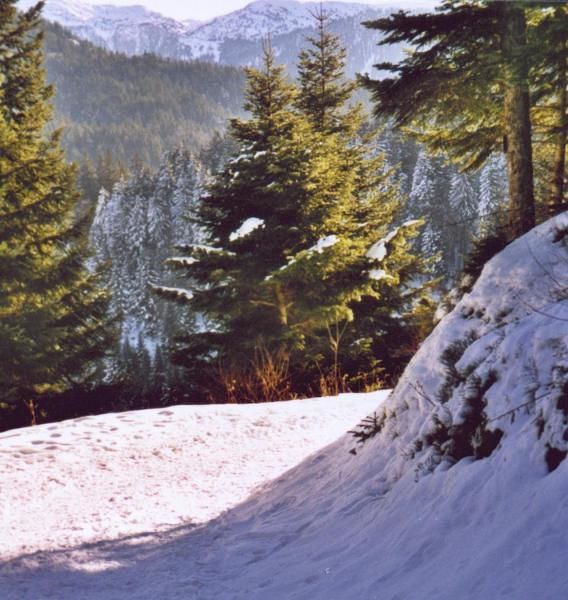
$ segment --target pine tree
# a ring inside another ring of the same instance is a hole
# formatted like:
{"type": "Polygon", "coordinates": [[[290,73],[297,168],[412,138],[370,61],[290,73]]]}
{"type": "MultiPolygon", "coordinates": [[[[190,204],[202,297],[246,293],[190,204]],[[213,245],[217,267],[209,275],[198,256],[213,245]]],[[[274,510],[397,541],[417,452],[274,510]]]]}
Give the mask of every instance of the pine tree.
{"type": "Polygon", "coordinates": [[[449,265],[452,258],[445,242],[447,228],[452,219],[448,217],[448,191],[446,170],[440,158],[431,156],[422,148],[419,153],[413,173],[411,189],[407,206],[407,218],[418,218],[426,220],[424,229],[417,241],[415,249],[418,254],[436,262],[436,274],[446,277],[450,274],[445,272],[445,267],[449,265]]]}
{"type": "Polygon", "coordinates": [[[127,170],[123,164],[114,157],[111,151],[107,150],[98,156],[97,157],[95,171],[96,171],[97,185],[98,189],[104,189],[108,192],[111,192],[115,184],[127,175],[127,170]]]}
{"type": "Polygon", "coordinates": [[[412,15],[402,12],[366,25],[386,33],[380,44],[406,42],[417,48],[398,64],[382,64],[377,67],[396,73],[395,77],[376,81],[366,77],[363,82],[373,93],[377,113],[394,117],[397,126],[414,125],[419,129],[419,139],[435,150],[448,152],[466,167],[478,167],[505,141],[508,171],[510,232],[512,236],[520,235],[535,224],[535,210],[531,140],[528,53],[525,10],[520,2],[458,2],[447,0],[435,14],[412,15]]]}
{"type": "MultiPolygon", "coordinates": [[[[177,352],[177,361],[197,368],[196,376],[203,375],[198,352],[204,347],[203,360],[209,364],[211,356],[217,356],[217,362],[240,362],[239,368],[247,367],[256,346],[262,343],[271,347],[279,342],[288,323],[288,303],[278,283],[267,279],[272,272],[286,263],[286,255],[305,243],[305,233],[293,225],[300,222],[300,213],[314,184],[310,180],[310,127],[291,110],[296,94],[294,87],[286,81],[282,68],[275,65],[271,48],[266,45],[262,70],[249,69],[245,109],[252,115],[248,121],[233,120],[230,130],[238,148],[210,186],[199,207],[197,217],[203,232],[203,244],[188,248],[192,253],[191,257],[170,261],[171,265],[185,270],[189,264],[189,277],[194,287],[192,309],[213,324],[210,332],[191,337],[191,348],[177,352]]],[[[162,286],[159,293],[174,298],[187,298],[191,294],[162,286]]],[[[209,374],[218,367],[212,364],[209,374]]]]}
{"type": "Polygon", "coordinates": [[[34,423],[36,402],[42,394],[60,391],[93,375],[93,361],[102,354],[108,339],[108,330],[102,320],[106,306],[106,296],[96,285],[96,276],[84,269],[85,255],[83,227],[73,219],[77,198],[74,168],[65,164],[59,144],[60,133],[43,137],[51,112],[49,101],[54,91],[46,85],[42,64],[42,36],[37,31],[42,2],[24,13],[17,13],[14,0],[0,0],[0,365],[0,404],[11,406],[24,402],[29,409],[34,423]]]}
{"type": "Polygon", "coordinates": [[[479,230],[482,235],[486,235],[493,233],[503,225],[505,221],[505,209],[507,194],[506,166],[503,154],[495,154],[489,158],[481,170],[480,175],[480,197],[478,210],[479,218],[479,230]]]}
{"type": "Polygon", "coordinates": [[[529,44],[531,51],[529,59],[531,68],[532,118],[534,125],[534,141],[536,192],[545,214],[556,214],[565,208],[566,188],[565,184],[566,162],[566,148],[568,132],[568,106],[567,83],[568,57],[568,6],[564,3],[555,3],[543,11],[541,7],[529,11],[529,44]]]}
{"type": "Polygon", "coordinates": [[[449,226],[449,246],[453,253],[453,259],[450,265],[454,277],[463,270],[464,259],[468,252],[471,244],[471,239],[477,234],[478,194],[471,175],[464,173],[454,172],[451,177],[448,201],[452,223],[449,226]]]}
{"type": "Polygon", "coordinates": [[[186,243],[191,239],[198,240],[199,232],[194,222],[196,211],[204,177],[203,168],[201,161],[197,161],[187,149],[178,149],[168,155],[167,160],[171,165],[171,176],[173,181],[172,194],[172,222],[174,226],[173,241],[174,245],[186,243]]]}
{"type": "Polygon", "coordinates": [[[167,393],[174,394],[180,370],[164,365],[161,354],[168,351],[174,333],[180,328],[192,331],[195,315],[183,313],[180,307],[159,298],[151,292],[151,284],[159,280],[170,285],[175,277],[164,275],[164,263],[171,255],[175,244],[197,242],[197,234],[191,219],[201,187],[201,173],[192,156],[187,150],[180,148],[169,152],[156,172],[151,172],[142,165],[133,166],[131,175],[114,185],[111,195],[102,189],[90,233],[90,239],[95,264],[107,267],[105,272],[107,286],[113,291],[108,317],[116,319],[120,335],[111,358],[104,364],[104,381],[124,384],[124,395],[130,406],[141,406],[149,402],[162,401],[167,393]]]}
{"type": "Polygon", "coordinates": [[[376,134],[376,138],[374,144],[376,148],[375,152],[384,157],[385,164],[385,168],[394,170],[401,192],[405,198],[410,194],[412,181],[412,174],[417,159],[418,149],[416,142],[407,136],[403,136],[400,132],[393,128],[389,123],[381,127],[376,134]]]}
{"type": "MultiPolygon", "coordinates": [[[[395,346],[403,329],[410,330],[413,310],[418,297],[426,293],[421,285],[410,286],[410,279],[418,280],[417,274],[427,272],[426,262],[413,255],[410,242],[418,233],[419,221],[414,220],[395,228],[394,221],[401,218],[402,206],[398,172],[386,164],[384,155],[373,156],[376,134],[363,134],[365,127],[361,106],[350,104],[357,85],[344,79],[346,53],[338,37],[328,30],[326,13],[321,9],[314,16],[317,23],[317,36],[307,38],[309,46],[299,54],[299,96],[296,105],[323,139],[324,155],[332,168],[307,206],[320,206],[314,214],[320,233],[320,243],[331,238],[338,242],[315,257],[309,252],[290,259],[291,267],[277,275],[281,278],[287,276],[294,285],[303,284],[297,295],[303,299],[314,298],[314,310],[321,318],[315,319],[307,354],[316,357],[318,370],[332,374],[333,391],[338,392],[341,385],[361,385],[375,377],[380,362],[386,359],[387,337],[395,346]],[[381,247],[378,260],[370,249],[381,247]],[[313,264],[303,267],[302,260],[313,264]],[[377,260],[373,268],[368,263],[377,260]],[[338,381],[340,373],[345,381],[338,381]],[[300,267],[312,275],[304,274],[300,267]],[[388,338],[396,330],[398,334],[388,338]]],[[[308,210],[305,216],[308,223],[312,217],[308,210]]]]}
{"type": "Polygon", "coordinates": [[[96,205],[100,189],[95,167],[91,160],[87,157],[83,157],[80,163],[80,170],[78,180],[78,184],[80,188],[84,202],[87,206],[92,207],[96,205]]]}
{"type": "Polygon", "coordinates": [[[224,166],[236,149],[234,140],[228,132],[222,134],[217,131],[214,135],[211,141],[202,151],[199,156],[200,162],[207,171],[213,175],[218,173],[224,166]]]}
{"type": "MultiPolygon", "coordinates": [[[[177,300],[190,300],[193,310],[205,316],[207,332],[189,337],[176,354],[177,361],[193,369],[189,379],[209,386],[216,377],[226,399],[273,398],[280,393],[313,393],[321,377],[330,375],[336,392],[341,374],[339,362],[360,353],[355,332],[356,306],[365,296],[379,300],[386,291],[398,287],[400,294],[409,280],[396,269],[401,263],[417,265],[416,257],[392,250],[406,248],[404,240],[416,234],[417,221],[391,231],[398,200],[396,188],[388,185],[389,174],[383,174],[378,160],[368,159],[355,134],[339,121],[332,127],[322,127],[317,113],[297,114],[303,91],[298,92],[285,80],[282,68],[275,66],[271,48],[266,46],[262,71],[248,70],[247,109],[252,117],[247,121],[233,120],[231,130],[239,148],[214,180],[197,214],[204,231],[204,244],[193,248],[191,257],[177,259],[177,265],[189,275],[191,290],[162,287],[156,291],[177,300]],[[291,377],[291,384],[279,380],[276,391],[264,389],[267,370],[274,379],[277,373],[291,377]],[[349,328],[350,346],[345,348],[341,340],[349,328]]],[[[354,359],[353,372],[359,374],[361,363],[354,359]]]]}
{"type": "Polygon", "coordinates": [[[342,135],[353,135],[361,125],[361,114],[360,107],[354,106],[349,111],[346,107],[358,85],[354,82],[345,81],[344,74],[347,54],[338,37],[328,30],[329,15],[321,8],[313,14],[316,21],[316,36],[306,38],[310,45],[299,53],[298,70],[299,92],[297,103],[299,110],[308,117],[316,131],[330,133],[338,133],[342,135]]]}

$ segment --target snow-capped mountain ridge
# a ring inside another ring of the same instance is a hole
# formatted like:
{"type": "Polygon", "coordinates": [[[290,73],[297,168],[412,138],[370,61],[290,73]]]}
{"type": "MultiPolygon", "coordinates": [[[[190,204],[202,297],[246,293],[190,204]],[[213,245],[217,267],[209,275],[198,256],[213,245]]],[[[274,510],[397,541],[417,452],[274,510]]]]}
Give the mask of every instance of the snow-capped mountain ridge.
{"type": "MultiPolygon", "coordinates": [[[[314,14],[319,10],[320,2],[301,3],[295,0],[256,0],[243,8],[204,23],[192,20],[177,21],[139,5],[125,6],[93,5],[77,0],[47,0],[43,16],[69,29],[77,36],[107,49],[132,55],[154,53],[165,57],[183,60],[201,60],[238,66],[258,64],[262,39],[270,36],[279,59],[293,72],[298,50],[314,26],[314,14]]],[[[360,23],[389,14],[397,9],[358,3],[346,3],[330,1],[320,4],[329,17],[330,28],[340,35],[349,55],[348,73],[352,76],[356,72],[368,70],[368,66],[389,58],[388,51],[376,47],[376,32],[367,31],[360,23]]],[[[19,8],[29,8],[35,0],[20,0],[19,8]]]]}
{"type": "MultiPolygon", "coordinates": [[[[313,27],[314,15],[320,7],[320,2],[301,3],[295,0],[257,0],[241,9],[224,16],[218,17],[209,23],[205,24],[196,31],[196,35],[201,39],[217,40],[236,39],[257,40],[269,35],[275,36],[289,33],[294,30],[313,27]]],[[[372,8],[368,5],[355,3],[325,2],[321,5],[329,17],[330,22],[345,18],[350,18],[367,13],[372,8]]]]}
{"type": "MultiPolygon", "coordinates": [[[[146,22],[153,19],[178,23],[177,21],[150,10],[141,5],[117,6],[111,4],[105,5],[95,5],[75,0],[48,0],[44,9],[44,18],[58,22],[64,26],[71,26],[79,22],[83,23],[96,22],[97,20],[120,21],[126,20],[135,23],[146,22]]],[[[36,4],[35,0],[20,0],[18,7],[26,9],[36,4]]]]}
{"type": "MultiPolygon", "coordinates": [[[[269,36],[274,39],[312,28],[314,24],[314,16],[320,8],[320,2],[301,3],[294,0],[258,0],[234,12],[217,18],[184,36],[183,44],[189,49],[191,58],[203,58],[217,62],[230,62],[229,58],[223,56],[223,45],[230,41],[258,42],[269,36]]],[[[385,9],[372,8],[368,5],[356,3],[324,2],[321,6],[328,15],[330,24],[345,20],[357,20],[357,22],[383,14],[385,9]]]]}
{"type": "MultiPolygon", "coordinates": [[[[140,5],[123,6],[105,5],[93,5],[75,0],[47,0],[43,13],[44,18],[57,23],[68,29],[78,37],[110,50],[135,55],[151,52],[160,55],[173,57],[180,52],[180,38],[202,24],[193,22],[183,23],[150,10],[140,5]]],[[[21,0],[18,5],[22,10],[35,4],[35,0],[21,0]]]]}

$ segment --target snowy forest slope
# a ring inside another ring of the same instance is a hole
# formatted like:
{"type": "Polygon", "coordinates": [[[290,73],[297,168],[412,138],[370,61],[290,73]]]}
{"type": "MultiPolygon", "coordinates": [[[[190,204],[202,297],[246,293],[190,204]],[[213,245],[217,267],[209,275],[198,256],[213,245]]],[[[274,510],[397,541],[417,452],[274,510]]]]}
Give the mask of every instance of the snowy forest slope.
{"type": "Polygon", "coordinates": [[[439,325],[414,358],[391,397],[377,410],[374,433],[362,446],[349,434],[274,482],[241,505],[201,528],[181,529],[161,538],[120,541],[37,555],[10,564],[5,572],[13,597],[77,598],[123,598],[192,597],[198,599],[348,600],[355,598],[390,600],[481,600],[502,598],[556,600],[565,599],[568,581],[565,565],[568,506],[565,491],[568,463],[568,322],[566,282],[568,278],[568,213],[564,213],[520,238],[487,265],[475,287],[439,325]]]}

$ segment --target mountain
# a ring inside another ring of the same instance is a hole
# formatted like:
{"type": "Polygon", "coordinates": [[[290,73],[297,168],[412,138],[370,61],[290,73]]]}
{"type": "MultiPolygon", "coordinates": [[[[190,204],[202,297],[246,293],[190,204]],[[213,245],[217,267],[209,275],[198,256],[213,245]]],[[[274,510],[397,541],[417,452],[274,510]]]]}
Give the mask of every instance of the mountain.
{"type": "Polygon", "coordinates": [[[224,130],[229,117],[242,114],[242,93],[244,82],[244,74],[241,69],[202,62],[175,61],[152,55],[130,57],[124,54],[112,53],[76,36],[57,24],[46,23],[45,61],[49,82],[55,84],[55,127],[64,127],[63,143],[69,159],[79,160],[86,156],[93,159],[109,150],[116,158],[128,163],[136,156],[146,163],[157,167],[165,152],[181,144],[194,148],[206,146],[216,130],[224,130]]]}
{"type": "MultiPolygon", "coordinates": [[[[258,53],[259,45],[267,36],[271,37],[280,61],[288,64],[289,60],[281,54],[286,51],[287,42],[293,41],[296,37],[293,32],[308,32],[314,25],[313,13],[318,10],[320,4],[315,2],[303,3],[292,0],[259,0],[248,5],[242,9],[218,18],[202,26],[184,37],[183,42],[189,52],[190,57],[231,64],[255,64],[258,53]]],[[[375,9],[363,4],[352,4],[336,2],[325,2],[321,5],[329,15],[329,23],[343,22],[343,27],[347,22],[359,24],[362,20],[387,13],[385,9],[375,9]]],[[[354,40],[344,39],[344,42],[350,49],[354,40]]]]}
{"type": "MultiPolygon", "coordinates": [[[[106,49],[132,55],[150,53],[181,60],[199,60],[237,66],[258,65],[262,40],[270,35],[280,62],[294,72],[297,55],[307,35],[313,34],[314,13],[320,6],[319,2],[300,3],[294,0],[258,0],[243,8],[205,23],[193,21],[176,21],[140,6],[91,5],[77,0],[47,0],[44,17],[67,28],[75,35],[106,49]]],[[[396,6],[391,8],[371,6],[358,3],[323,2],[322,6],[330,18],[330,28],[340,35],[349,55],[347,74],[352,76],[357,72],[370,71],[374,63],[395,58],[401,54],[399,48],[377,48],[377,32],[368,31],[360,24],[364,21],[379,18],[397,10],[396,6]]],[[[34,0],[21,0],[19,6],[23,8],[32,4],[34,0]]]]}
{"type": "MultiPolygon", "coordinates": [[[[130,6],[93,5],[75,0],[48,0],[44,9],[43,15],[46,20],[58,23],[66,28],[79,38],[90,41],[100,47],[130,55],[139,55],[149,52],[172,58],[181,57],[180,39],[201,23],[191,21],[183,23],[148,10],[144,6],[130,6]]],[[[23,9],[35,4],[35,0],[23,0],[18,4],[23,9]]]]}
{"type": "MultiPolygon", "coordinates": [[[[298,54],[306,44],[306,37],[315,34],[313,13],[319,8],[319,2],[301,3],[292,0],[259,0],[240,10],[206,24],[184,37],[184,44],[188,50],[189,57],[238,66],[258,66],[260,61],[262,41],[269,36],[279,62],[285,65],[290,73],[295,74],[298,54]]],[[[401,52],[400,47],[377,47],[377,32],[367,30],[361,22],[386,16],[397,9],[335,2],[323,2],[322,6],[329,16],[329,28],[333,33],[338,34],[347,51],[346,74],[352,78],[356,73],[371,71],[375,63],[398,59],[401,52]]]]}

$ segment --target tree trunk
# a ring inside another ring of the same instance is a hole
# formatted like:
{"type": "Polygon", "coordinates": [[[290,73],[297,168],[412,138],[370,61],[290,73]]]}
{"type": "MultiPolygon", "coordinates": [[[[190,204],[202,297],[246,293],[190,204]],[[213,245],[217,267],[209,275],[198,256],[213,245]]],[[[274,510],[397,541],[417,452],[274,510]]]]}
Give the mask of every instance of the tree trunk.
{"type": "Polygon", "coordinates": [[[525,15],[522,8],[512,2],[500,2],[503,54],[505,69],[504,94],[504,110],[505,132],[507,140],[507,162],[509,182],[509,223],[511,236],[515,239],[535,226],[535,211],[530,112],[530,99],[528,83],[528,70],[525,15]]]}
{"type": "MultiPolygon", "coordinates": [[[[566,72],[567,62],[567,53],[566,34],[563,29],[559,34],[563,37],[559,40],[558,79],[558,119],[556,124],[557,130],[555,137],[555,146],[551,177],[551,187],[550,210],[553,215],[563,211],[564,197],[565,160],[567,137],[567,121],[566,117],[567,105],[567,76],[566,72]]],[[[555,13],[561,17],[563,16],[563,9],[559,7],[555,13]]]]}
{"type": "Polygon", "coordinates": [[[30,399],[31,400],[25,400],[23,401],[25,406],[29,413],[31,421],[30,424],[32,426],[36,426],[37,424],[37,414],[35,401],[30,399]]]}
{"type": "Polygon", "coordinates": [[[288,324],[288,305],[280,284],[277,284],[274,288],[278,311],[280,324],[286,327],[288,324]]]}

